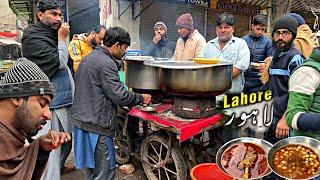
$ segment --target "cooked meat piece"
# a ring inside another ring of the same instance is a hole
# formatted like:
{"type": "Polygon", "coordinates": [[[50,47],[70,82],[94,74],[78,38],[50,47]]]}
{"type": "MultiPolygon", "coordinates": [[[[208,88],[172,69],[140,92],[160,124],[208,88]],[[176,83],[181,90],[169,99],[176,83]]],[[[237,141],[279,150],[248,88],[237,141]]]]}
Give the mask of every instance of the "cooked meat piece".
{"type": "Polygon", "coordinates": [[[257,153],[252,147],[248,147],[247,151],[246,152],[245,156],[243,160],[239,162],[238,167],[239,169],[240,167],[240,169],[245,171],[243,175],[242,174],[242,178],[246,178],[245,179],[249,178],[250,174],[249,173],[249,169],[254,165],[254,161],[255,161],[257,157],[257,153]]]}

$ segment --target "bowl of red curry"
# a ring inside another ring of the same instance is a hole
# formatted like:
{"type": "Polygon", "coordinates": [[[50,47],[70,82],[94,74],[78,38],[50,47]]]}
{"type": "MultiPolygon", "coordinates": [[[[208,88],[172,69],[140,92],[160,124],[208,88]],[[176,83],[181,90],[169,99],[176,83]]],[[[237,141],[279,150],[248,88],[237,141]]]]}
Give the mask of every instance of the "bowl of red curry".
{"type": "Polygon", "coordinates": [[[268,154],[272,146],[272,144],[264,140],[255,138],[245,137],[233,139],[222,146],[218,151],[216,157],[216,162],[219,168],[224,172],[230,176],[237,179],[259,179],[271,173],[272,172],[269,167],[267,162],[268,154]]]}

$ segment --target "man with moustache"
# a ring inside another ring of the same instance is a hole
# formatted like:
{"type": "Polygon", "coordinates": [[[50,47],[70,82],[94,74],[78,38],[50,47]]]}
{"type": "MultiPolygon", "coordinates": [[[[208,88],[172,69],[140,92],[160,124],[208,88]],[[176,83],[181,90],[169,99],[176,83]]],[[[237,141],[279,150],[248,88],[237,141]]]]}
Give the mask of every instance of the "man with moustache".
{"type": "Polygon", "coordinates": [[[115,152],[113,139],[115,135],[115,129],[117,118],[117,106],[124,106],[131,107],[140,104],[149,104],[151,100],[151,96],[147,94],[138,94],[133,92],[129,92],[121,81],[118,72],[121,66],[121,59],[125,54],[130,43],[130,34],[120,27],[113,27],[108,29],[107,35],[105,36],[103,41],[104,45],[96,48],[82,60],[75,76],[76,87],[75,100],[71,110],[71,114],[74,127],[74,137],[76,165],[77,169],[84,169],[84,173],[85,179],[93,179],[97,180],[114,179],[116,166],[115,157],[115,152]]]}
{"type": "Polygon", "coordinates": [[[106,33],[106,27],[102,25],[97,25],[97,26],[89,30],[87,33],[79,34],[74,35],[72,40],[69,44],[68,50],[69,50],[70,57],[73,61],[73,68],[74,72],[76,72],[79,64],[83,58],[84,57],[92,51],[96,46],[101,45],[104,37],[106,33]]]}
{"type": "Polygon", "coordinates": [[[51,120],[51,114],[49,106],[54,94],[54,88],[49,79],[41,70],[38,66],[25,58],[21,58],[11,67],[5,75],[2,83],[0,83],[0,171],[0,179],[23,179],[28,180],[40,178],[45,167],[51,150],[58,148],[62,144],[69,142],[71,139],[70,134],[51,131],[36,139],[31,138],[40,130],[47,120],[51,120]]]}
{"type": "MultiPolygon", "coordinates": [[[[62,24],[61,11],[58,0],[40,0],[37,5],[36,18],[37,16],[37,23],[29,25],[24,31],[22,39],[22,46],[23,56],[27,58],[38,65],[43,72],[47,75],[55,87],[55,96],[50,105],[50,109],[52,110],[52,120],[37,134],[40,135],[47,133],[51,129],[57,131],[71,133],[71,124],[69,114],[70,108],[73,102],[74,82],[70,71],[67,65],[68,59],[68,50],[66,42],[66,39],[69,33],[69,26],[62,24]]],[[[64,164],[72,148],[72,141],[51,152],[48,163],[48,167],[44,175],[44,180],[51,180],[49,179],[59,180],[60,178],[61,171],[67,171],[74,170],[74,167],[68,166],[66,169],[64,164]]]]}
{"type": "Polygon", "coordinates": [[[272,91],[274,108],[273,109],[273,115],[272,124],[264,135],[264,139],[274,144],[281,139],[288,136],[289,128],[285,121],[284,115],[287,108],[288,96],[288,89],[289,79],[294,70],[302,64],[304,60],[304,58],[298,50],[294,46],[293,42],[297,34],[297,30],[298,24],[296,20],[290,15],[284,15],[278,19],[275,23],[273,27],[272,34],[272,39],[274,50],[273,58],[269,68],[269,81],[267,82],[267,86],[272,91]]]}
{"type": "Polygon", "coordinates": [[[154,32],[155,36],[153,38],[152,42],[143,54],[147,56],[152,56],[156,58],[166,58],[171,59],[173,56],[175,49],[175,44],[171,41],[168,40],[166,36],[167,30],[167,28],[164,22],[159,21],[155,23],[154,28],[154,32]]]}
{"type": "Polygon", "coordinates": [[[194,26],[193,21],[191,14],[187,13],[179,16],[176,21],[176,25],[178,29],[178,33],[180,37],[177,41],[175,51],[173,57],[174,60],[185,61],[192,60],[192,58],[201,57],[203,56],[204,49],[206,44],[206,40],[205,39],[198,31],[194,26]]]}
{"type": "Polygon", "coordinates": [[[244,73],[249,66],[250,58],[250,51],[246,43],[243,39],[239,38],[233,36],[234,30],[235,20],[233,14],[224,13],[217,16],[217,22],[216,31],[217,37],[206,44],[204,54],[204,58],[216,58],[220,60],[220,62],[224,62],[233,64],[232,75],[232,86],[229,92],[242,92],[244,85],[244,73]]]}

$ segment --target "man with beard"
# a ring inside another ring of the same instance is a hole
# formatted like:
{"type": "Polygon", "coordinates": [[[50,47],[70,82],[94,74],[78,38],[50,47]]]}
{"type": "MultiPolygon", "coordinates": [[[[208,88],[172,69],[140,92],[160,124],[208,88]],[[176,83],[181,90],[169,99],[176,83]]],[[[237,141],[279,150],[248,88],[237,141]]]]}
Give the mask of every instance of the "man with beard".
{"type": "Polygon", "coordinates": [[[113,139],[115,134],[115,129],[117,117],[117,106],[125,106],[130,107],[139,104],[149,104],[151,100],[151,96],[146,94],[139,94],[127,91],[124,85],[120,80],[118,72],[120,68],[122,58],[125,54],[130,43],[130,34],[120,27],[113,27],[108,30],[107,34],[104,38],[103,42],[105,46],[100,46],[96,48],[82,60],[75,76],[76,87],[75,100],[71,110],[71,115],[74,126],[74,137],[76,166],[79,170],[84,168],[84,174],[86,179],[93,179],[98,180],[115,178],[115,170],[116,166],[115,157],[115,152],[113,139]]]}
{"type": "Polygon", "coordinates": [[[247,93],[258,92],[263,85],[261,81],[259,80],[260,78],[259,71],[264,70],[262,69],[266,66],[263,62],[266,58],[271,57],[273,52],[271,39],[267,38],[264,34],[267,27],[267,18],[263,15],[260,14],[253,17],[251,28],[252,32],[242,38],[246,41],[246,42],[250,50],[250,63],[255,64],[251,66],[249,66],[248,70],[244,72],[245,82],[243,91],[247,93]]]}
{"type": "Polygon", "coordinates": [[[216,31],[217,37],[206,44],[204,54],[204,58],[216,58],[220,60],[220,62],[224,62],[233,64],[232,75],[232,86],[229,92],[240,92],[243,90],[244,82],[244,73],[247,69],[249,65],[250,59],[250,51],[246,43],[243,39],[239,38],[233,36],[235,20],[233,14],[223,13],[218,16],[217,21],[216,31]]]}
{"type": "Polygon", "coordinates": [[[278,19],[275,23],[273,27],[272,34],[272,39],[275,52],[274,52],[272,61],[269,68],[269,81],[267,82],[267,86],[272,91],[274,108],[273,109],[273,115],[272,124],[264,135],[264,139],[274,144],[281,139],[288,136],[289,128],[286,123],[284,117],[285,112],[287,108],[288,96],[288,87],[289,79],[294,69],[298,67],[303,63],[304,59],[300,52],[294,47],[293,42],[295,38],[297,33],[297,29],[298,25],[296,20],[292,16],[288,15],[284,15],[278,19]]]}
{"type": "Polygon", "coordinates": [[[49,109],[49,105],[54,93],[54,88],[49,79],[41,70],[37,65],[26,59],[17,59],[17,61],[8,71],[5,76],[3,83],[0,84],[0,152],[0,179],[23,179],[27,180],[36,179],[40,179],[48,159],[50,151],[71,140],[70,134],[51,131],[35,140],[31,138],[40,130],[47,120],[51,120],[51,113],[49,109]]]}
{"type": "MultiPolygon", "coordinates": [[[[71,133],[71,125],[69,111],[73,101],[74,82],[70,71],[67,65],[68,59],[68,51],[66,42],[66,38],[69,33],[69,26],[61,23],[61,12],[58,1],[54,0],[40,0],[37,5],[36,17],[38,21],[36,24],[29,25],[24,31],[22,39],[22,50],[24,56],[39,66],[49,78],[55,87],[55,96],[50,105],[53,115],[51,120],[38,135],[46,133],[51,129],[61,132],[71,133]]],[[[50,153],[47,170],[46,170],[44,179],[48,180],[50,179],[59,180],[61,171],[63,170],[68,171],[74,169],[74,167],[65,168],[64,164],[72,148],[72,142],[69,142],[50,153]]]]}
{"type": "Polygon", "coordinates": [[[84,57],[88,54],[98,45],[102,45],[102,42],[104,37],[106,33],[106,27],[102,25],[99,25],[94,28],[89,30],[89,32],[81,34],[78,34],[74,35],[72,40],[69,44],[69,48],[68,48],[70,56],[70,57],[73,61],[73,68],[74,72],[76,72],[79,64],[83,58],[84,57]]]}
{"type": "Polygon", "coordinates": [[[158,21],[154,26],[154,33],[155,35],[153,39],[152,43],[146,50],[144,54],[144,55],[148,56],[152,56],[156,58],[166,58],[171,59],[173,56],[175,49],[175,44],[171,41],[170,41],[166,38],[167,28],[164,22],[158,21]]]}
{"type": "Polygon", "coordinates": [[[175,51],[173,57],[174,61],[175,60],[183,61],[192,60],[192,58],[201,57],[203,56],[204,49],[206,42],[204,38],[198,31],[194,26],[193,21],[191,14],[188,13],[180,15],[176,21],[176,25],[178,28],[178,33],[180,37],[177,41],[175,51]]]}

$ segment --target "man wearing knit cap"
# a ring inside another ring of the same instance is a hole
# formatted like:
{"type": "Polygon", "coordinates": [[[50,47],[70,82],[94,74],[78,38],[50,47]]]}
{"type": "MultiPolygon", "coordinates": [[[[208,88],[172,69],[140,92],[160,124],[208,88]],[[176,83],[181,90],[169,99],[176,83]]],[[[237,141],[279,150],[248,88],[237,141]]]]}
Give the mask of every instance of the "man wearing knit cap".
{"type": "Polygon", "coordinates": [[[175,48],[176,45],[166,37],[167,31],[167,26],[163,23],[165,22],[157,21],[153,28],[154,30],[154,36],[151,43],[146,50],[144,54],[144,55],[148,56],[152,56],[156,58],[166,58],[171,59],[173,55],[175,48]]]}
{"type": "Polygon", "coordinates": [[[304,19],[301,15],[294,13],[290,13],[290,15],[296,19],[298,24],[297,35],[294,41],[294,44],[297,49],[301,52],[306,59],[308,59],[313,49],[314,48],[319,46],[319,43],[315,33],[313,33],[309,26],[306,24],[304,19]]]}
{"type": "MultiPolygon", "coordinates": [[[[63,23],[61,17],[62,15],[58,0],[40,0],[37,5],[36,15],[38,22],[30,25],[25,29],[22,39],[22,48],[23,56],[27,58],[38,65],[43,72],[47,75],[55,87],[55,96],[50,105],[50,109],[52,110],[52,120],[37,134],[40,135],[47,133],[51,129],[57,131],[71,133],[71,123],[69,111],[73,101],[74,82],[70,71],[67,65],[68,59],[68,50],[66,42],[66,39],[69,33],[69,26],[63,23]]],[[[44,174],[44,180],[59,180],[60,178],[61,171],[70,171],[75,169],[74,166],[64,166],[66,160],[72,149],[72,141],[63,145],[57,149],[51,152],[48,163],[48,167],[44,174]]]]}
{"type": "Polygon", "coordinates": [[[166,58],[171,59],[175,50],[175,44],[171,41],[170,41],[166,38],[167,28],[164,22],[159,21],[155,23],[154,28],[154,32],[155,36],[153,38],[152,42],[146,50],[144,54],[144,55],[156,57],[154,58],[166,58]]]}
{"type": "Polygon", "coordinates": [[[291,16],[287,14],[279,18],[275,23],[272,31],[273,45],[275,52],[274,52],[272,61],[269,68],[269,80],[266,85],[272,91],[274,108],[273,109],[273,119],[271,125],[265,134],[264,139],[274,144],[281,139],[288,136],[289,129],[286,123],[284,118],[284,114],[287,108],[288,96],[288,87],[289,79],[294,70],[298,67],[303,63],[304,59],[300,52],[293,46],[293,42],[296,36],[298,24],[296,20],[291,16]]]}
{"type": "Polygon", "coordinates": [[[178,60],[183,61],[191,60],[192,58],[201,57],[203,56],[204,49],[206,42],[204,38],[193,25],[193,20],[191,14],[188,13],[180,15],[176,21],[176,26],[178,27],[178,31],[180,38],[177,40],[176,47],[173,57],[174,60],[178,60]]]}
{"type": "Polygon", "coordinates": [[[214,39],[208,42],[205,48],[204,57],[209,58],[219,58],[220,62],[224,62],[233,64],[232,77],[232,86],[229,92],[242,92],[244,85],[244,73],[247,69],[249,65],[250,59],[250,51],[246,43],[243,39],[239,38],[233,36],[235,20],[233,14],[223,13],[218,16],[217,21],[216,31],[217,37],[214,39]]]}
{"type": "Polygon", "coordinates": [[[36,139],[31,138],[46,124],[47,120],[51,120],[51,114],[49,106],[54,94],[54,88],[47,77],[36,64],[26,59],[22,58],[17,61],[8,71],[5,75],[4,80],[0,85],[0,147],[1,151],[0,158],[0,179],[23,179],[27,180],[36,179],[40,179],[48,159],[50,151],[71,140],[71,136],[66,133],[51,131],[36,139]]]}

